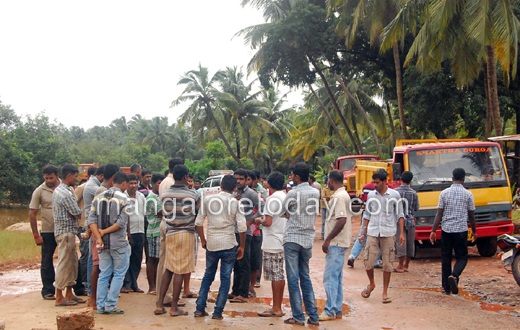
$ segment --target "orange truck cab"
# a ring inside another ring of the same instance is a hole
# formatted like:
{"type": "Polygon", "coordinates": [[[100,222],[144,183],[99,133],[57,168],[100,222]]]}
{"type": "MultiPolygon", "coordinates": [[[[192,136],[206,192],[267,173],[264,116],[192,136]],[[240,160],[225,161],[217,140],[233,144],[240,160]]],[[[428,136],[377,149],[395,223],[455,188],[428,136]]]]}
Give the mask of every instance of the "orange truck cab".
{"type": "Polygon", "coordinates": [[[342,171],[344,176],[344,185],[347,191],[351,197],[356,197],[356,160],[370,160],[374,161],[382,159],[378,156],[374,155],[351,155],[349,156],[343,156],[336,159],[333,164],[333,168],[337,169],[342,171]]]}

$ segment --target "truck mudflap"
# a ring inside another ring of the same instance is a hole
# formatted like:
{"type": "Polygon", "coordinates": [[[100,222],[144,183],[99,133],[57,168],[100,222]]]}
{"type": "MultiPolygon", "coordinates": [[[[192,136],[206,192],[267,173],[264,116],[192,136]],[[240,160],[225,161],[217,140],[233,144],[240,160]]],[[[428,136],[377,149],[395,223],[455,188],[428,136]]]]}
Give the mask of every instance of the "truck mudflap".
{"type": "MultiPolygon", "coordinates": [[[[495,237],[499,236],[503,234],[509,234],[513,233],[514,227],[513,223],[501,223],[503,224],[489,225],[477,225],[477,237],[495,237]]],[[[416,227],[415,240],[430,240],[430,234],[432,227],[416,227]]],[[[439,227],[436,232],[437,239],[441,239],[441,230],[439,227]]]]}

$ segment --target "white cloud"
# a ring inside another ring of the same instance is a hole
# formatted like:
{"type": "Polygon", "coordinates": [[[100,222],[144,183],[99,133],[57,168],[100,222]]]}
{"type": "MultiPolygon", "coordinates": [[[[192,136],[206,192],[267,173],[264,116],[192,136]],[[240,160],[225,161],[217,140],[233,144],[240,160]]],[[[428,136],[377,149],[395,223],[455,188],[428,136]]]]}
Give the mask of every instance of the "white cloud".
{"type": "MultiPolygon", "coordinates": [[[[180,107],[170,110],[169,105],[182,91],[182,86],[177,86],[178,78],[185,72],[197,68],[199,62],[214,72],[227,66],[243,66],[245,71],[253,52],[243,44],[242,38],[232,39],[235,33],[245,27],[263,22],[262,13],[248,7],[242,8],[239,0],[161,1],[21,1],[4,1],[0,3],[0,99],[5,104],[10,104],[18,114],[35,114],[44,110],[51,119],[55,118],[66,126],[76,125],[87,128],[97,125],[107,125],[114,119],[124,115],[128,118],[139,112],[143,117],[168,116],[172,123],[184,109],[180,107]]],[[[301,97],[293,95],[290,101],[297,101],[301,97]]]]}

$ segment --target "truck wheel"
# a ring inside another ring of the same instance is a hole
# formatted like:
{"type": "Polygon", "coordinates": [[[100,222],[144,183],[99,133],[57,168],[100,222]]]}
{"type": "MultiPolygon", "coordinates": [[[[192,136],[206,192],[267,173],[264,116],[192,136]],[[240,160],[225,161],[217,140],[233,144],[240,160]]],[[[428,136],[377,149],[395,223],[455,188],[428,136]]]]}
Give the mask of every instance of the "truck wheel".
{"type": "Polygon", "coordinates": [[[485,237],[481,238],[478,238],[476,243],[479,254],[483,257],[490,257],[494,256],[497,250],[497,238],[495,237],[485,237]]]}
{"type": "Polygon", "coordinates": [[[514,278],[518,285],[520,286],[520,254],[518,251],[513,262],[512,266],[512,270],[514,278]]]}

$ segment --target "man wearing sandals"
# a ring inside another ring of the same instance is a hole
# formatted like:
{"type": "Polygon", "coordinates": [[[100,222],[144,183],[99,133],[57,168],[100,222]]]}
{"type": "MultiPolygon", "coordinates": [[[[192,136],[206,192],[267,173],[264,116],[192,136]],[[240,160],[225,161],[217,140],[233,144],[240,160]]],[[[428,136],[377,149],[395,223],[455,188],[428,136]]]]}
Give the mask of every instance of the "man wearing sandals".
{"type": "Polygon", "coordinates": [[[163,208],[163,216],[166,222],[165,255],[164,273],[162,275],[162,279],[159,298],[155,314],[161,314],[165,313],[164,304],[164,298],[173,277],[173,295],[170,316],[176,316],[187,315],[188,313],[178,308],[179,297],[182,288],[183,280],[186,275],[195,271],[195,219],[197,215],[200,204],[200,198],[197,192],[187,187],[189,169],[184,165],[176,165],[173,169],[173,177],[175,184],[161,194],[161,200],[163,208]]]}
{"type": "Polygon", "coordinates": [[[88,225],[96,239],[96,245],[91,248],[99,250],[99,267],[100,271],[97,288],[97,314],[124,314],[123,310],[117,308],[118,299],[129,264],[131,249],[127,239],[129,218],[129,209],[128,197],[122,192],[126,190],[128,181],[128,175],[123,172],[117,172],[113,177],[113,186],[105,192],[98,195],[93,200],[88,219],[88,225]],[[112,275],[113,277],[109,289],[109,282],[112,275]]]}
{"type": "Polygon", "coordinates": [[[281,172],[275,171],[268,176],[267,181],[269,191],[272,195],[267,198],[264,210],[264,217],[255,219],[256,224],[263,226],[263,240],[262,245],[263,257],[264,277],[266,281],[271,281],[272,292],[273,296],[273,305],[272,309],[257,314],[262,317],[282,317],[284,314],[281,307],[282,303],[285,284],[284,268],[283,266],[284,260],[283,237],[286,223],[286,219],[282,213],[284,200],[286,195],[283,188],[285,178],[281,172]]]}
{"type": "Polygon", "coordinates": [[[322,246],[323,253],[326,253],[326,262],[323,277],[324,288],[327,295],[327,301],[323,312],[318,319],[321,321],[327,321],[342,318],[343,290],[342,284],[343,276],[343,268],[345,260],[345,254],[350,246],[352,233],[352,214],[350,210],[350,198],[343,184],[343,172],[336,170],[332,170],[329,175],[328,187],[335,193],[331,196],[328,208],[331,212],[325,223],[325,240],[322,246]]]}
{"type": "Polygon", "coordinates": [[[358,238],[361,244],[364,240],[366,235],[368,235],[365,247],[365,254],[364,259],[365,267],[370,283],[361,294],[363,298],[368,298],[376,286],[374,279],[374,265],[381,250],[383,266],[383,288],[382,303],[391,303],[392,301],[388,296],[388,288],[393,268],[393,261],[395,253],[395,236],[397,229],[397,224],[399,221],[400,231],[399,243],[401,247],[405,244],[404,229],[404,218],[403,207],[400,195],[397,191],[387,187],[386,182],[388,175],[386,171],[377,170],[372,177],[375,189],[368,194],[366,208],[363,216],[365,224],[363,228],[362,235],[358,238]]]}
{"type": "Polygon", "coordinates": [[[202,247],[206,250],[206,268],[199,292],[199,296],[196,302],[195,317],[204,317],[208,315],[206,311],[208,293],[217,271],[219,260],[220,262],[220,286],[212,318],[218,320],[222,319],[222,313],[226,304],[231,283],[231,273],[236,260],[242,259],[244,252],[247,226],[244,215],[239,208],[239,203],[232,194],[238,184],[235,175],[226,175],[221,179],[221,193],[205,197],[195,223],[197,231],[201,240],[202,247]],[[240,238],[240,245],[237,249],[237,243],[235,235],[235,222],[236,222],[240,238]],[[207,240],[204,234],[203,226],[206,216],[208,221],[207,230],[207,240]]]}
{"type": "Polygon", "coordinates": [[[310,169],[306,163],[302,162],[295,164],[292,170],[293,181],[297,186],[288,192],[283,204],[288,220],[286,225],[283,239],[284,247],[284,254],[290,302],[293,317],[283,321],[287,324],[305,325],[305,316],[302,307],[302,295],[306,312],[309,317],[307,322],[312,325],[319,325],[319,321],[313,288],[309,272],[309,261],[312,256],[312,250],[315,234],[315,222],[319,209],[319,191],[308,184],[308,180],[310,169]]]}
{"type": "Polygon", "coordinates": [[[77,182],[79,171],[74,165],[64,165],[61,170],[62,178],[61,184],[54,191],[52,201],[53,206],[54,226],[54,234],[58,248],[58,262],[56,268],[56,275],[54,285],[56,289],[56,306],[67,306],[76,305],[79,303],[85,303],[86,301],[75,296],[72,291],[72,287],[76,284],[76,280],[78,273],[78,258],[76,248],[75,240],[79,230],[78,221],[82,213],[82,209],[78,206],[75,194],[71,189],[77,182]],[[62,293],[66,290],[65,294],[62,293]]]}

